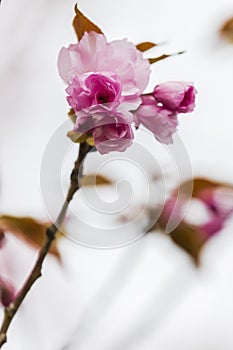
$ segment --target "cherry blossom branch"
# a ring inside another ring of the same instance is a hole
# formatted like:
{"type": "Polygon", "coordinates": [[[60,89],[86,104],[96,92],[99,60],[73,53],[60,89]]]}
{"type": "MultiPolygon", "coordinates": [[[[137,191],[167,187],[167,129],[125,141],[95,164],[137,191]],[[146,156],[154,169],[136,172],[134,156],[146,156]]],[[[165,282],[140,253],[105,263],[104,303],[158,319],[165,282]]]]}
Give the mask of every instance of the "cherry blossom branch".
{"type": "Polygon", "coordinates": [[[70,180],[71,180],[69,189],[67,195],[66,199],[56,221],[52,225],[47,228],[45,241],[38,254],[38,257],[36,262],[24,285],[14,301],[9,306],[5,308],[4,312],[4,316],[0,331],[0,349],[7,341],[7,333],[10,325],[14,317],[28,293],[33,285],[36,281],[42,274],[42,266],[52,244],[56,237],[57,232],[58,232],[63,221],[68,207],[74,195],[79,188],[79,184],[78,177],[82,162],[87,154],[91,149],[92,147],[85,143],[81,143],[80,145],[78,158],[74,164],[74,167],[71,173],[70,180]]]}

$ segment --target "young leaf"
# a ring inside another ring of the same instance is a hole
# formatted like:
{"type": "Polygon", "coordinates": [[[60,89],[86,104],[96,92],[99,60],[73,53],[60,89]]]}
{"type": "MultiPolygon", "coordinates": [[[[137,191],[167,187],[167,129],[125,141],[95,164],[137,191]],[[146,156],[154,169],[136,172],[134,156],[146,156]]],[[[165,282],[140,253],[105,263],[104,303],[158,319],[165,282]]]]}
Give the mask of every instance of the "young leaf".
{"type": "Polygon", "coordinates": [[[91,174],[92,175],[87,175],[82,177],[81,182],[81,187],[86,186],[107,185],[111,185],[112,183],[112,181],[105,177],[101,175],[97,175],[91,174]]]}
{"type": "Polygon", "coordinates": [[[144,52],[156,46],[157,46],[157,44],[150,42],[143,42],[141,43],[136,45],[136,47],[139,51],[144,52]]]}
{"type": "Polygon", "coordinates": [[[184,53],[184,51],[181,51],[181,52],[170,54],[164,54],[160,56],[154,58],[150,58],[148,59],[150,63],[151,64],[152,64],[165,59],[173,56],[180,55],[184,53]]]}
{"type": "Polygon", "coordinates": [[[86,142],[87,144],[93,147],[95,146],[94,139],[92,135],[91,135],[87,137],[86,142]]]}
{"type": "Polygon", "coordinates": [[[223,25],[220,30],[220,33],[222,36],[223,37],[231,43],[233,43],[233,17],[232,17],[226,21],[223,25]]]}
{"type": "MultiPolygon", "coordinates": [[[[189,254],[190,254],[196,265],[200,264],[199,263],[199,258],[202,247],[207,239],[207,238],[197,226],[186,223],[186,222],[182,221],[178,226],[174,228],[172,232],[169,233],[170,238],[181,248],[185,250],[189,254]]],[[[154,227],[154,229],[158,228],[165,232],[166,228],[169,218],[166,213],[162,213],[157,223],[159,227],[154,227]]]]}
{"type": "Polygon", "coordinates": [[[67,136],[75,143],[80,143],[87,142],[89,145],[94,146],[94,142],[93,137],[91,134],[78,132],[79,131],[72,131],[74,130],[67,132],[67,136]]]}
{"type": "Polygon", "coordinates": [[[223,183],[219,182],[204,178],[198,178],[198,177],[191,180],[189,180],[181,184],[180,188],[179,186],[179,191],[184,194],[185,194],[185,188],[189,188],[193,187],[192,197],[197,198],[198,198],[199,195],[201,191],[206,190],[212,189],[223,188],[233,189],[233,187],[231,184],[223,183]]]}
{"type": "Polygon", "coordinates": [[[72,122],[75,124],[76,120],[76,118],[77,118],[75,113],[73,109],[71,108],[68,113],[68,115],[72,122]]]}
{"type": "Polygon", "coordinates": [[[183,223],[181,223],[170,235],[172,239],[174,242],[188,253],[190,254],[194,261],[196,265],[199,265],[199,258],[201,250],[202,247],[207,239],[206,237],[199,232],[195,226],[190,225],[183,223]]]}
{"type": "Polygon", "coordinates": [[[83,14],[78,8],[78,6],[76,3],[75,8],[75,12],[76,14],[73,21],[73,26],[75,31],[79,41],[80,40],[81,40],[85,32],[89,32],[93,31],[100,34],[103,34],[100,28],[91,21],[85,16],[83,14]]]}
{"type": "MultiPolygon", "coordinates": [[[[45,238],[45,234],[46,230],[49,225],[48,223],[43,223],[36,220],[30,217],[17,217],[5,215],[0,216],[0,228],[4,230],[5,232],[8,231],[17,236],[25,240],[30,244],[36,248],[40,248],[44,242],[45,238]]],[[[60,255],[56,243],[56,239],[51,247],[50,252],[60,260],[60,255]]]]}

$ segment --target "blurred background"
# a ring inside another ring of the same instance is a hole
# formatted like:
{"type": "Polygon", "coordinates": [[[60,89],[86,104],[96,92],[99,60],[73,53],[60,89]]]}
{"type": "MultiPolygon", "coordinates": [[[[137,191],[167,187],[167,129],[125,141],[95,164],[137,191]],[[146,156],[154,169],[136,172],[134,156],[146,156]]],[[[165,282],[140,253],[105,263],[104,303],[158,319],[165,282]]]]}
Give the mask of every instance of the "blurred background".
{"type": "MultiPolygon", "coordinates": [[[[151,233],[129,245],[116,249],[94,249],[76,243],[66,238],[60,241],[61,263],[50,255],[46,262],[42,279],[35,285],[14,321],[10,330],[6,349],[81,350],[137,350],[142,349],[175,350],[233,350],[232,324],[233,320],[233,224],[231,220],[220,234],[211,239],[202,252],[201,266],[197,269],[188,255],[170,241],[168,237],[157,233],[151,233]]],[[[232,160],[233,146],[232,142],[233,114],[232,109],[233,45],[219,36],[219,29],[233,14],[233,0],[167,0],[89,1],[79,0],[79,8],[101,28],[109,40],[127,38],[135,44],[144,41],[163,42],[161,46],[152,50],[154,55],[185,50],[185,54],[167,59],[153,65],[148,91],[152,90],[155,84],[169,80],[184,80],[193,81],[198,91],[197,106],[194,113],[180,118],[179,137],[185,146],[194,175],[211,177],[216,180],[232,182],[233,165],[232,160]]],[[[57,58],[60,48],[77,41],[72,26],[75,2],[70,0],[38,0],[30,1],[2,0],[0,10],[0,112],[0,212],[15,215],[29,215],[46,220],[48,216],[41,194],[40,174],[42,161],[46,148],[56,129],[66,121],[68,108],[64,93],[65,86],[57,72],[57,58]]],[[[16,284],[20,287],[22,279],[31,268],[35,259],[36,252],[11,236],[6,250],[0,252],[0,270],[5,256],[14,256],[11,269],[16,271],[16,284]]],[[[169,168],[165,160],[159,159],[160,165],[169,168]]],[[[60,207],[54,191],[54,206],[60,207]]]]}

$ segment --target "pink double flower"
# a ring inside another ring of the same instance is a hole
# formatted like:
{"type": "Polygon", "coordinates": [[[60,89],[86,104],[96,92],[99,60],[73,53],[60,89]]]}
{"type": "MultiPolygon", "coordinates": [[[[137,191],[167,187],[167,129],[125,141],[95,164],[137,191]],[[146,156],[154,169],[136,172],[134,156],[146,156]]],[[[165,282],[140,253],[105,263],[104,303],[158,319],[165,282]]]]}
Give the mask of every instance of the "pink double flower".
{"type": "Polygon", "coordinates": [[[174,81],[172,82],[167,82],[157,85],[152,93],[144,96],[142,96],[142,102],[135,114],[135,122],[138,127],[141,123],[143,125],[153,133],[157,140],[166,144],[172,143],[172,135],[176,131],[178,124],[178,118],[177,120],[178,113],[188,113],[193,111],[195,106],[195,97],[196,91],[192,83],[180,81],[174,81]]]}

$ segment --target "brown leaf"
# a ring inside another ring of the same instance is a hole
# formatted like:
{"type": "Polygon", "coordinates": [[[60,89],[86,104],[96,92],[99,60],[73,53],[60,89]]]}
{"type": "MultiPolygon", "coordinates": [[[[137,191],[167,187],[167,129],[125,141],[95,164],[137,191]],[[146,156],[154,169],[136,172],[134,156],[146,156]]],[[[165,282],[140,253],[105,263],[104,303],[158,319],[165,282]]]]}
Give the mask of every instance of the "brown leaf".
{"type": "Polygon", "coordinates": [[[93,31],[100,34],[103,34],[100,28],[97,26],[85,16],[83,14],[78,8],[78,6],[76,3],[75,8],[75,12],[76,14],[73,21],[73,26],[75,30],[78,40],[81,40],[85,32],[89,32],[93,31]]]}
{"type": "Polygon", "coordinates": [[[222,36],[223,37],[230,42],[233,43],[233,17],[232,17],[228,19],[223,25],[220,29],[220,33],[222,36]]]}
{"type": "Polygon", "coordinates": [[[71,108],[68,113],[68,116],[72,117],[74,113],[75,114],[74,110],[72,109],[74,108],[71,108]]]}
{"type": "Polygon", "coordinates": [[[139,51],[144,52],[156,46],[157,46],[157,44],[150,42],[143,42],[138,44],[137,43],[136,47],[139,51]]]}
{"type": "Polygon", "coordinates": [[[148,59],[150,63],[151,64],[152,64],[165,59],[173,56],[180,55],[184,53],[184,51],[180,51],[182,52],[179,52],[171,54],[164,54],[160,56],[154,58],[150,58],[148,59]]]}
{"type": "Polygon", "coordinates": [[[211,189],[224,187],[233,189],[233,186],[230,184],[219,182],[204,178],[199,178],[197,177],[192,180],[189,180],[181,184],[180,188],[179,186],[179,191],[184,194],[186,193],[185,189],[193,187],[192,197],[197,198],[199,195],[201,191],[211,189]]]}
{"type": "Polygon", "coordinates": [[[112,181],[105,177],[101,175],[97,175],[91,174],[92,175],[87,175],[83,177],[82,176],[81,183],[81,187],[86,186],[107,185],[111,185],[112,183],[112,181]]]}
{"type": "MultiPolygon", "coordinates": [[[[45,234],[47,227],[51,224],[47,223],[43,223],[36,220],[30,217],[17,217],[5,215],[0,216],[0,228],[6,232],[6,230],[17,236],[26,240],[30,244],[36,248],[40,248],[44,242],[45,238],[45,234]]],[[[57,248],[56,239],[53,243],[49,252],[54,255],[60,260],[60,254],[57,248]]]]}
{"type": "Polygon", "coordinates": [[[189,224],[182,223],[175,229],[174,229],[172,233],[169,234],[174,242],[188,253],[190,254],[194,261],[197,266],[199,263],[199,258],[202,246],[203,246],[206,240],[206,237],[199,232],[196,227],[189,224]]]}
{"type": "MultiPolygon", "coordinates": [[[[198,228],[194,225],[189,224],[182,221],[178,226],[174,228],[172,232],[169,233],[169,237],[181,248],[185,250],[190,255],[197,266],[199,263],[199,258],[202,246],[203,246],[207,239],[198,228]]],[[[162,232],[166,232],[167,224],[170,218],[165,216],[162,214],[159,218],[157,222],[158,227],[155,227],[155,229],[159,228],[162,232]]]]}
{"type": "Polygon", "coordinates": [[[76,120],[76,118],[77,118],[75,113],[73,109],[71,108],[68,113],[68,115],[72,122],[75,124],[76,120]]]}

